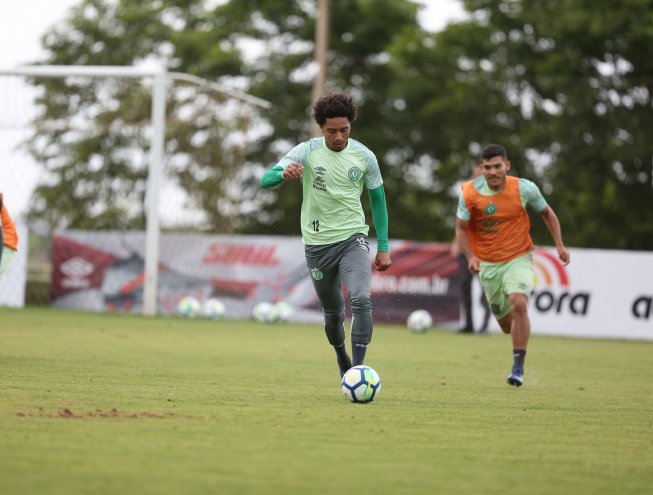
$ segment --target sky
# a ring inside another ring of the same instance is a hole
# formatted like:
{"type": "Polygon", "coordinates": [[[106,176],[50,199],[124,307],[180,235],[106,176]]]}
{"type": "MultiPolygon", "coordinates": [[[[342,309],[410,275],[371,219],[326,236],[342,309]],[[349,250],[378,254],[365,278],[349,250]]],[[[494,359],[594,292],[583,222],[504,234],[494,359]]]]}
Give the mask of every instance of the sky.
{"type": "MultiPolygon", "coordinates": [[[[0,68],[11,68],[20,64],[24,64],[39,58],[43,55],[40,46],[39,39],[47,29],[63,19],[70,8],[80,3],[82,0],[0,0],[2,6],[0,20],[0,68]]],[[[425,28],[431,30],[440,30],[449,20],[462,18],[464,12],[460,0],[414,0],[426,6],[420,20],[425,28]]]]}
{"type": "MultiPolygon", "coordinates": [[[[10,69],[44,59],[45,55],[41,47],[40,38],[48,29],[64,19],[68,11],[74,6],[79,4],[82,0],[0,0],[0,69],[10,69]]],[[[22,141],[29,135],[27,130],[7,129],[7,115],[14,111],[21,111],[29,105],[30,95],[11,86],[7,87],[0,75],[0,191],[4,192],[7,205],[11,204],[13,212],[18,216],[27,210],[30,195],[36,181],[38,168],[26,153],[17,152],[15,148],[18,142],[22,141]]],[[[435,31],[442,29],[448,22],[464,18],[464,12],[460,0],[413,0],[425,6],[421,13],[420,21],[425,29],[435,31]]]]}

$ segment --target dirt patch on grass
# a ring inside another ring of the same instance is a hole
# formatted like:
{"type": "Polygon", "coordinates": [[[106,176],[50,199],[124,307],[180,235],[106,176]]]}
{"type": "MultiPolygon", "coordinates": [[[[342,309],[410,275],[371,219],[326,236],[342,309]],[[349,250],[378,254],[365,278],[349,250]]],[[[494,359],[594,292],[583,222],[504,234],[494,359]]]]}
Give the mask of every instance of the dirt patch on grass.
{"type": "Polygon", "coordinates": [[[192,417],[187,415],[180,415],[173,413],[161,413],[148,411],[138,412],[121,411],[115,408],[108,411],[97,409],[95,411],[83,412],[78,413],[73,411],[69,408],[63,408],[54,413],[46,411],[42,409],[36,412],[17,412],[16,415],[23,417],[42,417],[66,419],[104,418],[133,419],[164,419],[170,417],[192,417]]]}

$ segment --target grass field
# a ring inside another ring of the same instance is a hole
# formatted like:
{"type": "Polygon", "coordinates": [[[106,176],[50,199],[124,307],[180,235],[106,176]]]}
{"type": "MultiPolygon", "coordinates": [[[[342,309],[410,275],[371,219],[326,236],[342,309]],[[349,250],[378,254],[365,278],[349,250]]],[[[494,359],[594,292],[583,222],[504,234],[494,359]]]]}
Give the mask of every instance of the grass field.
{"type": "Polygon", "coordinates": [[[366,362],[380,373],[383,385],[379,398],[367,405],[350,404],[342,395],[334,356],[319,325],[269,325],[232,321],[210,322],[29,308],[25,310],[0,309],[0,494],[402,494],[604,494],[608,495],[649,494],[653,491],[653,343],[532,337],[523,388],[513,389],[503,382],[511,364],[510,340],[502,335],[459,335],[438,329],[417,336],[398,326],[377,326],[366,362]]]}

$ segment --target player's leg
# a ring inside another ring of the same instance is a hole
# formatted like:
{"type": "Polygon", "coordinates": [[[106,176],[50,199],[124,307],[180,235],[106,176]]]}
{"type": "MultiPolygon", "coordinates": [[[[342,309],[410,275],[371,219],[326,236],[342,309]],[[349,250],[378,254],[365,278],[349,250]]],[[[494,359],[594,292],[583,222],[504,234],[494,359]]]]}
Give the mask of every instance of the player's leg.
{"type": "Polygon", "coordinates": [[[484,311],[483,322],[479,330],[480,333],[483,333],[487,332],[491,315],[490,306],[484,291],[481,289],[480,302],[484,311]]]}
{"type": "Polygon", "coordinates": [[[323,310],[325,333],[329,342],[334,347],[341,376],[351,367],[351,360],[346,350],[344,322],[345,318],[345,304],[342,292],[342,284],[339,274],[333,247],[317,247],[306,246],[306,258],[313,285],[323,310]]]}
{"type": "Polygon", "coordinates": [[[526,350],[530,335],[531,327],[528,312],[528,295],[520,293],[512,293],[507,295],[511,305],[511,335],[514,348],[526,350]]]}
{"type": "MultiPolygon", "coordinates": [[[[507,334],[511,334],[513,326],[513,317],[511,301],[504,285],[504,280],[506,269],[508,263],[495,264],[487,263],[481,263],[481,271],[479,275],[480,282],[489,305],[491,311],[496,318],[502,331],[507,334]]],[[[513,372],[508,377],[507,381],[512,384],[513,380],[517,381],[517,378],[513,378],[513,372]]],[[[523,374],[523,364],[522,366],[522,376],[523,374]]]]}
{"type": "Polygon", "coordinates": [[[348,245],[340,260],[340,273],[348,293],[350,307],[352,314],[351,340],[352,344],[352,366],[362,365],[364,361],[367,347],[371,340],[373,330],[371,284],[371,263],[369,255],[369,248],[367,237],[362,235],[357,235],[347,241],[348,245]]]}
{"type": "Polygon", "coordinates": [[[481,271],[479,275],[479,280],[489,309],[496,319],[502,331],[508,335],[511,331],[512,319],[510,302],[504,289],[503,282],[503,270],[504,264],[494,264],[481,262],[481,271]]]}
{"type": "Polygon", "coordinates": [[[473,333],[474,329],[472,307],[472,290],[473,274],[468,270],[466,257],[462,255],[463,260],[460,261],[461,291],[461,296],[464,314],[464,326],[459,331],[462,333],[473,333]]]}
{"type": "Polygon", "coordinates": [[[511,324],[510,331],[513,347],[513,365],[511,373],[507,378],[507,382],[512,385],[521,386],[523,382],[524,365],[531,329],[530,320],[528,314],[528,298],[534,287],[534,272],[532,266],[532,255],[528,254],[506,263],[503,281],[511,308],[511,324]]]}

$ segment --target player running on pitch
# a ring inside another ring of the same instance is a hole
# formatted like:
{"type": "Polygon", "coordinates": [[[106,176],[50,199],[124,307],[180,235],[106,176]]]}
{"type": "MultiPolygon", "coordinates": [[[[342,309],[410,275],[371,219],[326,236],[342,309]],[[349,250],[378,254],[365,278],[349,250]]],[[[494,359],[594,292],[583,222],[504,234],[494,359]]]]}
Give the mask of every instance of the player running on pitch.
{"type": "Polygon", "coordinates": [[[306,259],[314,287],[323,309],[326,337],[335,350],[341,376],[351,367],[363,364],[367,347],[371,340],[373,328],[371,293],[371,265],[369,257],[368,230],[360,198],[364,186],[368,191],[377,238],[376,269],[384,272],[392,265],[388,252],[388,220],[382,176],[375,155],[361,143],[350,138],[351,125],[357,115],[357,109],[350,95],[335,93],[320,98],[313,106],[313,116],[323,135],[298,144],[261,178],[261,187],[270,188],[289,180],[302,179],[303,197],[301,209],[301,227],[306,259]],[[345,305],[341,287],[343,282],[347,290],[352,314],[351,338],[352,358],[348,355],[345,344],[345,305]]]}
{"type": "Polygon", "coordinates": [[[15,226],[4,203],[3,194],[0,193],[0,272],[0,279],[5,274],[14,258],[16,257],[18,246],[18,237],[15,226]]]}
{"type": "Polygon", "coordinates": [[[552,236],[560,259],[566,265],[570,260],[570,255],[563,242],[559,221],[553,209],[548,205],[537,186],[529,180],[506,176],[511,167],[505,148],[500,145],[493,144],[485,147],[481,153],[482,176],[462,184],[457,213],[456,238],[468,261],[468,268],[473,273],[479,273],[481,283],[491,309],[504,333],[511,334],[513,347],[513,366],[506,382],[517,387],[523,385],[524,363],[531,328],[528,313],[528,298],[534,287],[534,275],[531,252],[533,245],[530,235],[530,222],[526,209],[527,205],[539,213],[552,236]]]}

